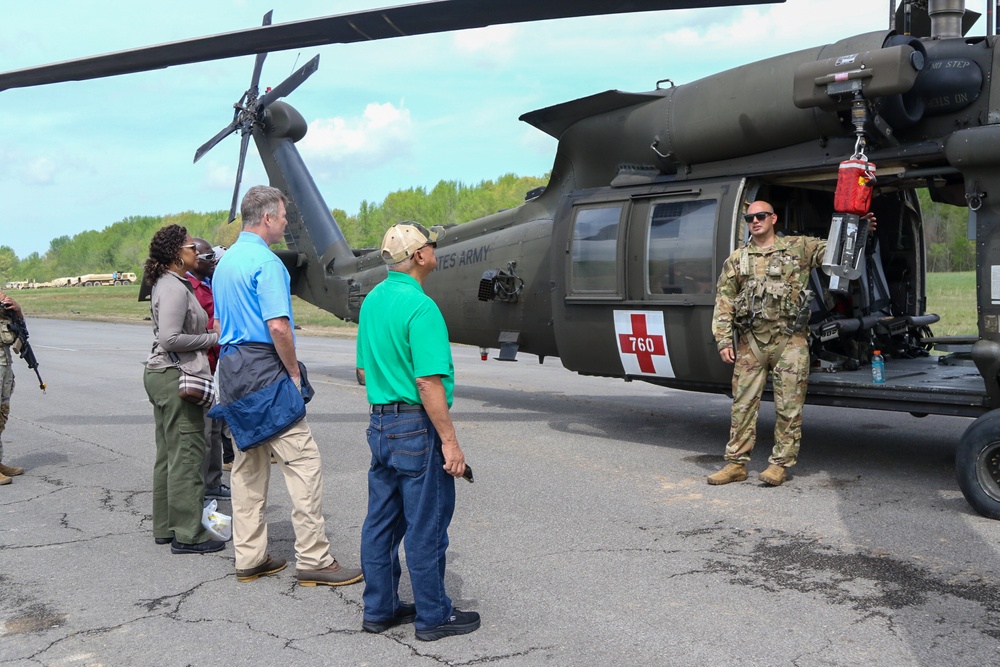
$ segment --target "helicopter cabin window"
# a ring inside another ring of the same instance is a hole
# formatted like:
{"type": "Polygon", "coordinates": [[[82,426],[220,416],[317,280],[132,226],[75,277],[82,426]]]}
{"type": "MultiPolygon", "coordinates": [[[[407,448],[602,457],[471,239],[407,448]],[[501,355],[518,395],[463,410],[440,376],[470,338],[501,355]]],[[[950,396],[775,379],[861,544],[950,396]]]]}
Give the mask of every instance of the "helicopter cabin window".
{"type": "Polygon", "coordinates": [[[571,292],[576,293],[594,293],[615,294],[619,292],[617,262],[620,224],[622,209],[621,203],[610,206],[577,209],[575,217],[573,231],[572,247],[571,292]]]}
{"type": "Polygon", "coordinates": [[[717,200],[691,200],[654,203],[651,207],[647,243],[647,293],[652,294],[712,294],[716,279],[713,270],[713,243],[718,204],[717,200]]]}

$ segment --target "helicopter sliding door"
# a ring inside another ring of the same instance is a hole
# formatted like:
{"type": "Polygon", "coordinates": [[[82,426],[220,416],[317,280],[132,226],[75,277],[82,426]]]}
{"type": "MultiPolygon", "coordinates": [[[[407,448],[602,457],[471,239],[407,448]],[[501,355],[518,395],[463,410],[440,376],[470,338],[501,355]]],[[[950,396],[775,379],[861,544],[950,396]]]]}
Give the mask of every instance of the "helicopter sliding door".
{"type": "Polygon", "coordinates": [[[678,385],[709,383],[729,384],[731,371],[721,363],[711,331],[715,287],[720,268],[716,249],[721,246],[728,252],[728,222],[733,206],[729,184],[703,184],[696,188],[676,189],[633,197],[627,240],[628,265],[627,294],[628,314],[617,313],[620,359],[627,374],[653,381],[671,379],[667,384],[678,385]],[[647,331],[662,328],[666,354],[670,361],[669,372],[664,364],[650,364],[644,357],[641,345],[630,346],[634,322],[647,331]]]}
{"type": "Polygon", "coordinates": [[[554,271],[556,291],[554,322],[561,360],[566,367],[581,373],[637,378],[664,384],[729,383],[728,369],[719,360],[710,331],[717,271],[716,248],[720,236],[728,238],[730,224],[722,225],[727,231],[720,235],[719,218],[730,219],[732,207],[729,184],[702,184],[700,188],[649,186],[635,190],[604,190],[568,201],[556,218],[569,224],[558,224],[554,271]]]}

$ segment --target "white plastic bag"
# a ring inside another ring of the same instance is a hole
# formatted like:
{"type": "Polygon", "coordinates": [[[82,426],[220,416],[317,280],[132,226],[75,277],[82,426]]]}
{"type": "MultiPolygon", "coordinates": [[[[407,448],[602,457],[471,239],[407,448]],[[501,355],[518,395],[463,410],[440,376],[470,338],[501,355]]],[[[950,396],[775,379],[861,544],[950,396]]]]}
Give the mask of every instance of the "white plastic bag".
{"type": "Polygon", "coordinates": [[[202,521],[203,525],[213,538],[225,542],[231,540],[232,536],[232,521],[231,517],[222,513],[217,510],[218,506],[217,501],[213,499],[204,507],[202,521]]]}

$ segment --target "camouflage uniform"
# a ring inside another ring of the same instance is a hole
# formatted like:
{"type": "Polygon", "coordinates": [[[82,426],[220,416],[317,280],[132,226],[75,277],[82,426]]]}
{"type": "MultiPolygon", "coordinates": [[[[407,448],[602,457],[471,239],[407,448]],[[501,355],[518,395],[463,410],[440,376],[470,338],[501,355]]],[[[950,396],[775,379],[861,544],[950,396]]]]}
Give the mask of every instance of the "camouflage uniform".
{"type": "Polygon", "coordinates": [[[14,389],[14,377],[11,351],[13,340],[12,335],[7,333],[6,323],[10,321],[10,315],[0,306],[0,464],[3,460],[3,450],[2,435],[9,415],[11,395],[14,389]]]}
{"type": "Polygon", "coordinates": [[[768,462],[785,467],[795,465],[800,444],[802,416],[809,371],[808,329],[795,324],[803,305],[808,308],[808,296],[805,292],[811,270],[821,265],[826,241],[810,237],[776,237],[773,245],[767,248],[759,248],[751,242],[735,251],[725,262],[717,286],[717,296],[713,322],[713,332],[719,350],[733,346],[734,328],[738,338],[732,386],[734,401],[732,411],[730,439],[725,452],[726,461],[746,464],[755,443],[760,400],[769,372],[772,378],[776,417],[773,450],[768,462]]]}

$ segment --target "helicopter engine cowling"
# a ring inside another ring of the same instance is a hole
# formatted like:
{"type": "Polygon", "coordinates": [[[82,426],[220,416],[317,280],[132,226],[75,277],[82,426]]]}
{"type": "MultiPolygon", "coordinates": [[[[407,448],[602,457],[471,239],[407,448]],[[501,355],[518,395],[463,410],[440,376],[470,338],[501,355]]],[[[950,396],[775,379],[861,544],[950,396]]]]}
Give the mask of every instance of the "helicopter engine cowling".
{"type": "MultiPolygon", "coordinates": [[[[799,108],[794,104],[792,83],[799,65],[881,49],[889,33],[881,31],[851,37],[836,43],[779,56],[725,71],[687,84],[656,91],[628,107],[584,117],[559,132],[560,144],[552,179],[570,178],[572,187],[598,187],[611,183],[622,165],[646,166],[668,175],[695,165],[763,153],[827,137],[849,137],[854,130],[835,113],[818,108],[799,108]],[[622,128],[620,132],[609,132],[609,126],[622,128]],[[622,136],[632,139],[623,143],[622,136]]],[[[525,115],[529,118],[545,116],[551,127],[559,127],[546,112],[552,111],[571,117],[578,110],[570,103],[525,115]]],[[[585,106],[586,98],[576,102],[585,106]]]]}
{"type": "Polygon", "coordinates": [[[657,152],[670,156],[667,160],[683,165],[698,164],[770,151],[823,137],[848,135],[850,131],[835,114],[816,108],[801,108],[794,103],[795,90],[793,84],[797,70],[805,63],[823,62],[851,54],[878,52],[886,41],[887,32],[879,31],[856,36],[831,44],[768,59],[733,69],[678,87],[672,98],[670,108],[662,115],[656,135],[661,145],[657,152]]]}

